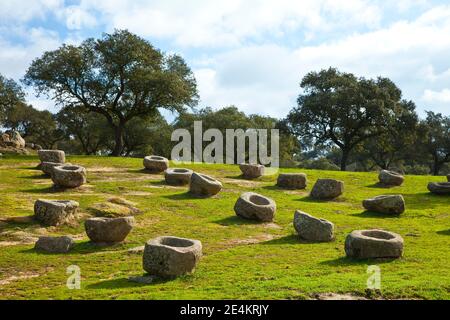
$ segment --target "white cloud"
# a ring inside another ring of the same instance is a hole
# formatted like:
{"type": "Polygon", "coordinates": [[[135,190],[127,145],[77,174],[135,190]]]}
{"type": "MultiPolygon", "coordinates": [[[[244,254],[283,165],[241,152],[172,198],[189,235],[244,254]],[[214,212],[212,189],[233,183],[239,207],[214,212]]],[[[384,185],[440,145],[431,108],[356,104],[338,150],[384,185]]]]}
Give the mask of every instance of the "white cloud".
{"type": "Polygon", "coordinates": [[[16,23],[25,22],[30,20],[34,18],[38,18],[42,19],[50,12],[61,9],[64,3],[64,0],[39,0],[27,1],[5,0],[0,1],[0,24],[11,23],[16,23]]]}
{"type": "Polygon", "coordinates": [[[393,79],[404,92],[405,98],[414,100],[422,110],[424,109],[450,113],[449,107],[443,104],[446,90],[438,97],[432,94],[433,100],[425,100],[422,94],[430,85],[435,86],[450,85],[450,62],[447,57],[450,50],[450,6],[443,6],[427,12],[415,21],[400,21],[386,28],[359,34],[351,35],[344,39],[336,41],[330,41],[314,46],[305,46],[294,49],[273,45],[268,45],[241,47],[215,56],[214,62],[210,62],[208,67],[202,67],[202,71],[209,70],[205,80],[200,77],[202,101],[208,105],[242,104],[249,112],[261,112],[273,115],[283,116],[295,105],[297,96],[300,92],[298,84],[306,72],[327,68],[331,66],[366,77],[384,76],[393,79]]]}
{"type": "MultiPolygon", "coordinates": [[[[427,89],[424,93],[423,96],[423,100],[429,102],[440,102],[450,104],[450,89],[444,89],[440,91],[435,91],[427,89]]],[[[449,108],[450,110],[450,106],[449,104],[449,108]]]]}
{"type": "Polygon", "coordinates": [[[332,0],[280,0],[275,4],[270,0],[256,0],[252,1],[242,0],[215,1],[201,0],[186,1],[178,0],[166,1],[160,0],[148,1],[140,0],[129,2],[114,0],[81,1],[80,7],[85,11],[96,10],[101,13],[102,20],[109,25],[109,29],[118,28],[127,28],[144,36],[168,39],[173,40],[176,45],[197,47],[208,46],[219,47],[236,46],[251,38],[257,39],[265,35],[280,37],[286,33],[301,29],[310,36],[314,33],[326,30],[344,29],[353,26],[361,25],[373,27],[378,25],[381,17],[380,8],[366,0],[347,0],[339,3],[332,0]]]}

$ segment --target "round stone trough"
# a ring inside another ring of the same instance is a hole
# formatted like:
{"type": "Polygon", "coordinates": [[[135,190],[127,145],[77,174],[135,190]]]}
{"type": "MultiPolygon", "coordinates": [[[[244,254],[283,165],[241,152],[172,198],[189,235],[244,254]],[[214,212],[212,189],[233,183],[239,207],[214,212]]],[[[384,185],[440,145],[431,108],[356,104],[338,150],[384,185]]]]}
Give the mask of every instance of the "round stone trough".
{"type": "Polygon", "coordinates": [[[71,237],[66,236],[56,237],[52,237],[44,236],[39,238],[35,245],[35,251],[41,251],[49,253],[66,253],[70,251],[74,247],[75,243],[71,237]]]}
{"type": "Polygon", "coordinates": [[[148,274],[164,277],[175,277],[187,274],[192,273],[197,265],[202,256],[202,245],[200,241],[196,240],[174,237],[167,236],[165,237],[161,237],[151,240],[146,243],[143,255],[143,268],[148,274]]]}
{"type": "Polygon", "coordinates": [[[432,193],[439,195],[450,195],[450,182],[436,183],[433,182],[428,184],[428,190],[432,193]]]}
{"type": "Polygon", "coordinates": [[[210,197],[215,195],[219,193],[222,188],[222,183],[217,180],[209,176],[202,174],[194,172],[191,176],[189,189],[191,194],[201,197],[210,197]]]}
{"type": "Polygon", "coordinates": [[[382,185],[389,186],[400,186],[402,185],[404,181],[404,177],[400,174],[394,171],[382,170],[379,175],[379,181],[382,185]]]}
{"type": "Polygon", "coordinates": [[[51,177],[54,184],[57,186],[65,188],[75,188],[80,186],[86,183],[87,175],[86,170],[84,167],[73,165],[62,165],[53,167],[52,173],[51,177]]]}
{"type": "Polygon", "coordinates": [[[307,178],[306,174],[300,173],[283,173],[278,176],[277,182],[277,186],[281,188],[296,190],[297,189],[302,190],[300,189],[305,189],[307,185],[307,178]]]}
{"type": "Polygon", "coordinates": [[[168,185],[178,186],[187,185],[191,182],[190,181],[193,171],[188,169],[174,168],[170,168],[166,170],[165,171],[165,180],[168,185]]]}
{"type": "Polygon", "coordinates": [[[34,218],[38,221],[42,223],[47,226],[57,226],[68,223],[72,221],[76,218],[76,214],[79,206],[79,203],[75,201],[55,200],[50,200],[40,199],[35,202],[34,207],[34,218]]]}
{"type": "Polygon", "coordinates": [[[264,175],[265,170],[265,166],[261,165],[249,164],[240,164],[240,169],[244,178],[251,179],[255,179],[260,177],[264,175]]]}
{"type": "Polygon", "coordinates": [[[383,196],[378,196],[374,198],[365,200],[363,202],[363,206],[366,210],[379,213],[397,215],[402,214],[405,210],[405,201],[402,195],[381,195],[383,196]]]}
{"type": "Polygon", "coordinates": [[[119,218],[90,218],[85,221],[85,230],[90,240],[95,243],[118,243],[124,241],[127,236],[131,231],[135,223],[134,217],[123,217],[119,218]]]}
{"type": "MultiPolygon", "coordinates": [[[[53,172],[54,167],[60,166],[62,165],[61,163],[51,162],[42,162],[39,169],[46,175],[51,176],[53,172]]],[[[72,164],[70,163],[66,163],[63,165],[68,166],[72,166],[72,164]]]]}
{"type": "Polygon", "coordinates": [[[333,241],[335,237],[334,232],[334,224],[327,220],[319,218],[314,217],[304,212],[300,211],[296,211],[294,217],[294,227],[298,234],[300,238],[308,241],[315,242],[329,242],[333,241]]]}
{"type": "Polygon", "coordinates": [[[46,162],[50,162],[64,164],[65,162],[65,152],[61,150],[39,150],[38,152],[38,156],[41,162],[41,163],[46,162]]]}
{"type": "Polygon", "coordinates": [[[345,250],[347,257],[358,259],[385,258],[397,258],[402,257],[404,241],[400,235],[392,232],[381,230],[357,230],[348,235],[345,242],[345,250]]]}
{"type": "Polygon", "coordinates": [[[343,194],[344,190],[344,182],[332,179],[319,179],[314,186],[310,194],[311,197],[316,199],[323,200],[331,200],[336,198],[343,194]]]}
{"type": "Polygon", "coordinates": [[[272,222],[274,218],[276,210],[276,203],[271,199],[256,193],[248,192],[241,195],[235,204],[234,209],[236,215],[246,219],[259,221],[264,222],[272,222]]]}
{"type": "Polygon", "coordinates": [[[145,169],[151,172],[155,173],[159,173],[163,172],[169,168],[169,161],[167,158],[151,155],[153,156],[148,156],[144,158],[143,163],[145,169]]]}

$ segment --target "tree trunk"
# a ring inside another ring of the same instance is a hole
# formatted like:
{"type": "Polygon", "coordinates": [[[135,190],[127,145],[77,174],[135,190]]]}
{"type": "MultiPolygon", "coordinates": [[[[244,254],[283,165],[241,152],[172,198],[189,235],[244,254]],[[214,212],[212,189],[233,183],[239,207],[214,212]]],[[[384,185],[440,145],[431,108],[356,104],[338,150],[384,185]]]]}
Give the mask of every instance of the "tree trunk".
{"type": "Polygon", "coordinates": [[[433,169],[433,175],[435,176],[439,176],[440,170],[442,165],[439,161],[435,160],[434,162],[433,169]]]}
{"type": "Polygon", "coordinates": [[[115,146],[113,152],[112,151],[112,156],[120,156],[122,153],[124,145],[124,140],[123,136],[124,130],[124,125],[122,124],[118,124],[120,125],[115,126],[114,130],[115,132],[115,146]]]}
{"type": "Polygon", "coordinates": [[[347,167],[347,164],[349,156],[349,151],[345,150],[342,150],[341,165],[340,163],[341,167],[341,171],[346,171],[347,167]]]}

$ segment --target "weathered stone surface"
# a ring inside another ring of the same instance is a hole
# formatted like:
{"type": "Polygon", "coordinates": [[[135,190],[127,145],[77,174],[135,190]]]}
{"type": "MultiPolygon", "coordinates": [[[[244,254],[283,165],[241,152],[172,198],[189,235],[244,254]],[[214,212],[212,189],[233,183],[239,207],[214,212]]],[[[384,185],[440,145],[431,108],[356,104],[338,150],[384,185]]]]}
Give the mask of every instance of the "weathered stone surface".
{"type": "Polygon", "coordinates": [[[169,161],[167,158],[156,156],[148,156],[144,158],[143,163],[144,167],[148,170],[155,173],[159,173],[163,172],[169,168],[169,161]]]}
{"type": "Polygon", "coordinates": [[[255,179],[260,177],[264,175],[265,169],[266,168],[262,165],[245,164],[241,164],[240,167],[240,169],[244,177],[250,179],[255,179]]]}
{"type": "Polygon", "coordinates": [[[403,247],[404,239],[399,235],[391,232],[380,230],[361,230],[357,231],[354,231],[347,236],[345,243],[345,250],[348,257],[359,259],[384,258],[398,258],[402,256],[403,252],[403,247]]]}
{"type": "Polygon", "coordinates": [[[389,186],[400,186],[402,185],[404,181],[404,177],[400,174],[395,172],[386,170],[382,170],[379,175],[379,181],[382,185],[389,186]]]}
{"type": "Polygon", "coordinates": [[[222,184],[217,180],[209,176],[202,174],[194,172],[191,176],[190,183],[190,193],[197,196],[204,197],[210,197],[215,195],[219,193],[222,188],[222,184]]]}
{"type": "Polygon", "coordinates": [[[16,131],[12,131],[9,135],[9,145],[12,147],[21,149],[25,148],[26,143],[24,139],[21,137],[20,133],[16,131]]]}
{"type": "Polygon", "coordinates": [[[369,211],[387,214],[402,214],[405,210],[405,201],[402,195],[381,195],[383,196],[378,196],[374,198],[365,200],[363,202],[363,207],[369,211]]]}
{"type": "Polygon", "coordinates": [[[277,186],[282,188],[291,189],[305,189],[307,185],[307,178],[306,174],[301,173],[295,174],[297,173],[286,173],[284,174],[280,174],[277,181],[277,186]]]}
{"type": "Polygon", "coordinates": [[[235,213],[242,218],[264,222],[272,222],[274,218],[276,210],[276,203],[272,199],[268,198],[256,193],[249,192],[241,195],[235,204],[234,209],[235,213]]]}
{"type": "Polygon", "coordinates": [[[39,150],[38,153],[39,158],[41,162],[51,162],[64,164],[65,162],[65,152],[60,150],[39,150]]]}
{"type": "Polygon", "coordinates": [[[197,264],[202,256],[202,245],[200,241],[196,240],[173,237],[160,237],[146,242],[143,258],[143,267],[145,271],[152,275],[163,277],[174,277],[190,273],[194,271],[197,264]]]}
{"type": "Polygon", "coordinates": [[[86,183],[87,175],[86,170],[84,167],[72,165],[62,165],[53,167],[52,173],[51,177],[54,184],[57,186],[65,188],[75,188],[80,186],[86,183]]]}
{"type": "MultiPolygon", "coordinates": [[[[51,176],[53,171],[53,168],[57,166],[61,166],[61,163],[49,162],[43,162],[39,165],[39,169],[44,172],[45,175],[51,176]]],[[[72,166],[72,164],[68,163],[64,164],[67,166],[72,166]]]]}
{"type": "Polygon", "coordinates": [[[131,231],[135,223],[135,219],[132,217],[124,217],[120,218],[90,218],[85,221],[85,229],[88,236],[91,241],[97,243],[116,243],[124,241],[127,236],[131,231]]]}
{"type": "Polygon", "coordinates": [[[58,226],[62,224],[68,223],[74,220],[80,203],[73,201],[49,200],[37,200],[34,205],[34,211],[35,219],[41,222],[45,225],[50,226],[58,226]]]}
{"type": "Polygon", "coordinates": [[[428,190],[432,193],[439,195],[450,195],[450,182],[445,183],[445,182],[443,183],[429,183],[428,186],[428,190]]]}
{"type": "Polygon", "coordinates": [[[70,251],[73,247],[75,243],[71,237],[65,236],[60,237],[40,237],[35,244],[35,250],[40,251],[51,253],[66,253],[70,251]]]}
{"type": "Polygon", "coordinates": [[[344,182],[332,179],[319,179],[314,186],[310,194],[312,198],[327,200],[333,199],[338,197],[343,194],[344,190],[344,182]]]}
{"type": "Polygon", "coordinates": [[[300,211],[296,211],[294,218],[294,227],[300,237],[301,238],[308,241],[319,242],[329,242],[334,240],[334,224],[329,221],[322,219],[316,218],[306,213],[300,211]]]}
{"type": "Polygon", "coordinates": [[[191,177],[194,171],[187,169],[173,168],[175,169],[167,169],[165,172],[165,180],[168,185],[177,186],[188,185],[190,182],[191,177]]]}
{"type": "Polygon", "coordinates": [[[107,200],[107,202],[97,203],[90,206],[88,210],[98,217],[107,217],[111,218],[122,217],[126,217],[136,215],[142,212],[136,207],[134,203],[122,198],[118,197],[114,197],[107,200]]]}

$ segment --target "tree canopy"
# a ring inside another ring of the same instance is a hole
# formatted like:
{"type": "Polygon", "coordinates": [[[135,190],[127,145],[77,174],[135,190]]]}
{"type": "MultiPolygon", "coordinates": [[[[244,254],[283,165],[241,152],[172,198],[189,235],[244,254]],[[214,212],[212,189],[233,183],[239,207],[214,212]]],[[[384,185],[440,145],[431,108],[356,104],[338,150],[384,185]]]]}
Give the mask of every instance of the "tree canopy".
{"type": "Polygon", "coordinates": [[[112,154],[116,156],[122,154],[124,147],[124,132],[126,123],[137,117],[143,118],[155,115],[160,108],[180,112],[188,106],[194,106],[197,102],[198,95],[195,77],[183,59],[177,55],[168,55],[155,48],[146,40],[125,30],[117,30],[111,34],[106,34],[100,39],[87,39],[80,46],[64,45],[57,50],[45,52],[40,58],[33,61],[24,78],[25,84],[34,86],[39,94],[47,94],[58,104],[62,106],[81,106],[88,111],[103,115],[115,133],[115,146],[112,154]]]}
{"type": "Polygon", "coordinates": [[[346,170],[348,159],[352,150],[367,139],[381,135],[392,124],[393,120],[405,111],[404,104],[400,103],[402,95],[400,90],[393,82],[386,78],[369,79],[359,78],[350,73],[343,73],[333,68],[317,72],[312,72],[306,75],[301,83],[302,92],[298,99],[298,106],[292,110],[288,116],[289,121],[293,130],[297,135],[309,138],[316,146],[334,144],[342,150],[341,161],[341,170],[346,170]]]}

